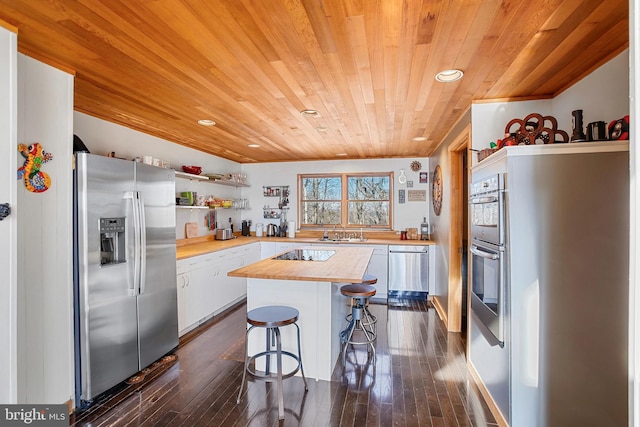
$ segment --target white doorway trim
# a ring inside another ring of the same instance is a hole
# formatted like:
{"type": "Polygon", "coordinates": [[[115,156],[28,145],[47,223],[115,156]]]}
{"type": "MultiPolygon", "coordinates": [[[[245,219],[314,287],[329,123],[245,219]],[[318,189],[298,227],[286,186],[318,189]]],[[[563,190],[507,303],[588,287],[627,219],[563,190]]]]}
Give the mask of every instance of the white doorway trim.
{"type": "Polygon", "coordinates": [[[0,94],[0,164],[0,203],[8,203],[12,210],[12,214],[0,222],[0,271],[2,275],[0,279],[0,385],[0,403],[17,403],[17,237],[16,180],[17,158],[17,29],[0,20],[0,94]]]}

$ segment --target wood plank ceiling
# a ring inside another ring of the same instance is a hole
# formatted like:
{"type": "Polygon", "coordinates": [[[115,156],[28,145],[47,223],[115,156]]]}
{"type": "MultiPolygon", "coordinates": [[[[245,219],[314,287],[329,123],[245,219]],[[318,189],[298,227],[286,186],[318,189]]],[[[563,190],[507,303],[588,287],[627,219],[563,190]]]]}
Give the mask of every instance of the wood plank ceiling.
{"type": "Polygon", "coordinates": [[[628,0],[144,0],[0,0],[0,19],[18,28],[19,52],[75,73],[75,110],[240,163],[347,158],[421,157],[429,155],[474,100],[553,96],[628,47],[628,0]],[[454,68],[464,70],[464,79],[451,83],[438,83],[433,77],[438,71],[454,68]],[[213,127],[198,126],[198,119],[212,119],[218,124],[213,127]],[[318,111],[318,116],[301,115],[306,108],[318,111]],[[426,137],[425,142],[412,141],[413,137],[426,137]]]}

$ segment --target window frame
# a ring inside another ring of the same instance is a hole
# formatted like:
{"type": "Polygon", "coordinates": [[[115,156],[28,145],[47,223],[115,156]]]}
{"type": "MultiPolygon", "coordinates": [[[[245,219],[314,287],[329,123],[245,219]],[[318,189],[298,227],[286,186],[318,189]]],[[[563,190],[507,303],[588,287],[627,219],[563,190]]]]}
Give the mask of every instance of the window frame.
{"type": "Polygon", "coordinates": [[[341,228],[350,229],[359,229],[363,228],[369,230],[389,231],[393,229],[393,208],[394,204],[393,191],[394,175],[392,171],[387,172],[355,172],[333,173],[321,173],[297,174],[298,188],[298,223],[300,229],[319,229],[326,228],[335,224],[303,224],[302,220],[303,214],[302,204],[306,200],[303,200],[303,179],[308,178],[340,178],[341,182],[341,196],[340,200],[317,200],[320,201],[339,201],[341,208],[340,223],[335,225],[341,228]],[[372,225],[348,224],[348,214],[349,202],[368,202],[383,202],[388,201],[389,205],[389,225],[372,225]],[[381,200],[352,200],[348,199],[348,182],[350,177],[385,177],[389,179],[389,198],[381,200]]]}

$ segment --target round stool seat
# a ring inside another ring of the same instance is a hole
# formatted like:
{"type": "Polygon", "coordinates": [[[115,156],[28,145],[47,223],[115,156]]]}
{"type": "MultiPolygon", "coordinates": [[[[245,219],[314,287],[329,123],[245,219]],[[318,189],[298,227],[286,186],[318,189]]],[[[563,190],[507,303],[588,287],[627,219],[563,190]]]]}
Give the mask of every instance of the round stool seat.
{"type": "Polygon", "coordinates": [[[292,324],[298,320],[299,312],[297,309],[286,306],[266,306],[253,309],[247,313],[247,322],[253,326],[273,328],[274,327],[280,327],[292,324]]]}
{"type": "Polygon", "coordinates": [[[340,288],[342,295],[354,298],[370,297],[376,294],[376,288],[373,286],[365,284],[348,284],[350,285],[345,285],[340,288]]]}
{"type": "Polygon", "coordinates": [[[377,283],[378,279],[376,276],[369,274],[365,274],[363,278],[361,283],[365,284],[372,285],[377,283]]]}

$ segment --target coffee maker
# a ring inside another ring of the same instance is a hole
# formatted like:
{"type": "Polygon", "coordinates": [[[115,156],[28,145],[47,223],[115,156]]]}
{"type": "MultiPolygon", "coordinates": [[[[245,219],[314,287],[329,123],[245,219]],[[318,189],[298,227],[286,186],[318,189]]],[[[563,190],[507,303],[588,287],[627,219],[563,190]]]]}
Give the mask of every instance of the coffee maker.
{"type": "Polygon", "coordinates": [[[244,236],[250,236],[251,220],[242,220],[241,227],[241,235],[244,236]]]}

